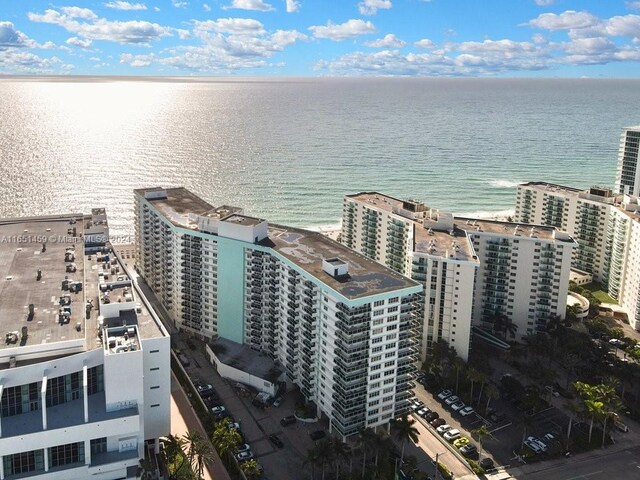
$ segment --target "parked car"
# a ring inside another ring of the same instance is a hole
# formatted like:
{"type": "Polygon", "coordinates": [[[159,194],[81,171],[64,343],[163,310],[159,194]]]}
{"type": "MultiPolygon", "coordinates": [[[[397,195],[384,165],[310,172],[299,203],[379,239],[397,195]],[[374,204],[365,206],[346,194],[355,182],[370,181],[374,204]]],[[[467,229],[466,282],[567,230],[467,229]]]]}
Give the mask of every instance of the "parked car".
{"type": "Polygon", "coordinates": [[[460,448],[470,443],[469,439],[468,438],[463,436],[457,439],[453,442],[453,444],[456,448],[460,448]]]}
{"type": "Polygon", "coordinates": [[[277,397],[273,402],[273,407],[279,407],[281,404],[283,400],[282,397],[277,397]]]}
{"type": "Polygon", "coordinates": [[[454,395],[450,396],[445,399],[445,404],[450,406],[451,405],[459,401],[460,400],[458,396],[454,395]]]}
{"type": "Polygon", "coordinates": [[[251,451],[250,446],[250,445],[245,443],[236,449],[236,454],[251,451]]]}
{"type": "Polygon", "coordinates": [[[547,451],[547,444],[546,444],[541,440],[536,437],[531,436],[527,438],[539,446],[538,447],[544,452],[545,451],[547,451]]]}
{"type": "Polygon", "coordinates": [[[228,423],[228,428],[231,430],[235,430],[239,431],[240,429],[240,424],[237,422],[233,422],[233,421],[228,423]]]}
{"type": "Polygon", "coordinates": [[[455,440],[461,436],[460,430],[456,429],[451,429],[447,431],[446,431],[443,436],[445,440],[451,442],[455,440]]]}
{"type": "Polygon", "coordinates": [[[492,459],[488,457],[486,457],[479,462],[479,464],[483,469],[488,470],[492,469],[494,467],[494,463],[492,459]]]}
{"type": "Polygon", "coordinates": [[[437,433],[443,435],[453,427],[449,426],[451,425],[445,424],[436,428],[437,433]]]}
{"type": "Polygon", "coordinates": [[[288,426],[296,423],[296,420],[295,416],[291,415],[281,419],[280,422],[282,426],[288,426]]]}
{"type": "Polygon", "coordinates": [[[550,444],[554,442],[555,440],[555,436],[551,433],[545,433],[547,434],[543,435],[542,439],[545,443],[550,444]]]}
{"type": "Polygon", "coordinates": [[[474,444],[468,443],[460,448],[460,452],[464,455],[468,457],[472,456],[477,454],[477,448],[474,444]]]}
{"type": "Polygon", "coordinates": [[[238,453],[236,456],[236,457],[239,462],[241,462],[253,459],[253,455],[251,451],[247,451],[247,452],[238,453]]]}
{"type": "Polygon", "coordinates": [[[423,417],[429,413],[430,413],[431,410],[427,408],[422,408],[416,413],[420,416],[423,417]]]}
{"type": "Polygon", "coordinates": [[[412,403],[412,406],[415,407],[415,410],[420,410],[418,409],[424,408],[425,405],[424,402],[420,401],[421,400],[414,399],[412,403]]]}
{"type": "Polygon", "coordinates": [[[447,389],[440,392],[437,396],[438,399],[443,400],[444,400],[452,395],[453,395],[453,393],[452,391],[447,389]]]}
{"type": "Polygon", "coordinates": [[[460,401],[458,401],[451,405],[451,409],[455,412],[457,412],[463,408],[465,407],[465,406],[464,402],[460,401]]]}
{"type": "Polygon", "coordinates": [[[282,441],[277,435],[273,434],[272,434],[270,435],[269,436],[269,440],[275,445],[279,448],[283,448],[284,447],[284,443],[282,441]]]}
{"type": "Polygon", "coordinates": [[[618,348],[624,347],[625,346],[625,342],[621,340],[616,338],[613,338],[609,340],[609,344],[610,344],[618,348]]]}
{"type": "Polygon", "coordinates": [[[226,408],[223,406],[214,406],[211,410],[212,414],[213,414],[217,416],[224,414],[226,412],[226,408]]]}
{"type": "Polygon", "coordinates": [[[314,441],[321,440],[319,439],[325,438],[326,434],[327,433],[323,430],[317,430],[315,431],[310,433],[310,438],[314,441]]]}
{"type": "Polygon", "coordinates": [[[435,428],[439,427],[446,424],[446,420],[442,418],[436,418],[436,419],[430,422],[431,426],[435,428]]]}
{"type": "Polygon", "coordinates": [[[547,450],[546,444],[540,440],[533,436],[529,436],[524,442],[524,446],[525,445],[535,453],[539,453],[543,452],[547,450]]]}
{"type": "Polygon", "coordinates": [[[439,418],[441,416],[436,412],[433,411],[429,413],[424,417],[427,422],[430,422],[439,418]]]}
{"type": "Polygon", "coordinates": [[[460,409],[459,413],[462,417],[466,417],[474,413],[474,411],[473,407],[469,406],[467,406],[461,409],[460,409]]]}

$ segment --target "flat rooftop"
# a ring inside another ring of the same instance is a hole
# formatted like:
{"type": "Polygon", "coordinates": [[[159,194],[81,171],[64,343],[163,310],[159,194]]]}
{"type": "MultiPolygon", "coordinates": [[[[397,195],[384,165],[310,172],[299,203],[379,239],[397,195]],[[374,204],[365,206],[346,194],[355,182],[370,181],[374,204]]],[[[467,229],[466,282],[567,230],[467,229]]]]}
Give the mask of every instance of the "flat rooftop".
{"type": "Polygon", "coordinates": [[[347,198],[351,198],[355,200],[378,208],[385,211],[393,212],[393,208],[403,208],[403,201],[399,199],[377,192],[359,192],[358,194],[346,195],[347,198]]]}
{"type": "Polygon", "coordinates": [[[578,194],[585,192],[585,190],[572,187],[566,186],[545,182],[527,182],[518,186],[524,187],[528,187],[533,189],[545,191],[552,192],[565,193],[563,194],[578,196],[578,194]]]}
{"type": "Polygon", "coordinates": [[[218,338],[209,344],[211,349],[222,363],[275,384],[282,374],[282,370],[276,366],[274,362],[266,355],[253,350],[245,345],[240,344],[224,338],[218,338]]]}
{"type": "Polygon", "coordinates": [[[420,253],[424,253],[444,258],[448,258],[463,261],[479,262],[478,258],[471,242],[468,237],[467,232],[455,225],[452,231],[445,231],[428,228],[429,222],[425,222],[426,226],[416,223],[414,231],[414,251],[420,253]]]}
{"type": "Polygon", "coordinates": [[[194,215],[220,219],[241,211],[241,208],[226,205],[215,207],[183,187],[171,188],[164,189],[159,187],[154,188],[136,189],[133,192],[144,198],[146,193],[163,191],[166,192],[166,197],[145,199],[150,203],[164,216],[176,226],[196,230],[197,223],[194,219],[189,217],[190,214],[194,215]]]}
{"type": "Polygon", "coordinates": [[[345,246],[319,233],[296,228],[278,225],[270,225],[268,239],[260,243],[270,246],[277,252],[345,297],[351,299],[356,299],[380,294],[417,286],[415,282],[391,270],[379,263],[369,259],[345,246]],[[331,276],[323,270],[322,261],[337,258],[348,264],[348,275],[337,278],[331,276]]]}
{"type": "Polygon", "coordinates": [[[225,218],[224,218],[223,222],[228,223],[232,223],[241,225],[246,226],[255,226],[266,221],[263,219],[244,215],[236,214],[232,214],[225,218]]]}
{"type": "Polygon", "coordinates": [[[73,293],[62,289],[62,281],[66,278],[72,281],[85,282],[85,271],[83,259],[84,247],[79,238],[83,231],[83,214],[71,214],[58,216],[28,218],[0,219],[0,320],[2,327],[0,334],[0,348],[12,348],[18,345],[34,345],[81,339],[85,338],[84,323],[85,307],[84,290],[73,293]],[[59,321],[60,297],[69,293],[71,314],[68,321],[59,321]],[[75,247],[75,272],[67,272],[65,255],[67,247],[75,247]],[[18,333],[17,343],[5,342],[6,334],[18,333]],[[22,338],[22,328],[27,327],[27,338],[22,338]],[[77,237],[73,237],[68,230],[75,228],[77,237]],[[33,304],[33,316],[29,315],[29,304],[33,304]],[[37,280],[37,270],[41,270],[41,279],[37,280]],[[46,239],[46,251],[41,247],[46,239]],[[75,329],[78,323],[82,324],[80,330],[75,329]]]}
{"type": "Polygon", "coordinates": [[[472,234],[476,232],[483,232],[495,234],[523,237],[529,237],[533,234],[532,238],[561,241],[569,243],[574,243],[572,239],[567,240],[556,236],[557,229],[553,227],[529,224],[521,224],[514,222],[508,222],[496,220],[492,220],[462,217],[455,217],[454,221],[456,226],[472,234]]]}

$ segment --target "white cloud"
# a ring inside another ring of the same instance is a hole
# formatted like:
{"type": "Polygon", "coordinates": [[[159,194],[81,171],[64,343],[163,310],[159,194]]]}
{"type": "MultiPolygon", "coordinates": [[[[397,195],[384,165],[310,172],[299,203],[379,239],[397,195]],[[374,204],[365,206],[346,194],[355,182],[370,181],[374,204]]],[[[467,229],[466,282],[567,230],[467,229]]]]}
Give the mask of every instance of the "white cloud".
{"type": "Polygon", "coordinates": [[[171,0],[172,1],[172,5],[176,8],[186,8],[189,4],[189,3],[185,1],[171,0]]]}
{"type": "Polygon", "coordinates": [[[120,63],[127,64],[134,67],[145,67],[151,65],[155,59],[155,55],[152,54],[148,55],[136,55],[125,53],[120,56],[120,63]]]}
{"type": "Polygon", "coordinates": [[[549,6],[553,4],[555,0],[534,0],[535,4],[539,6],[549,6]]]}
{"type": "Polygon", "coordinates": [[[67,44],[84,48],[88,48],[92,46],[92,41],[88,39],[83,40],[77,37],[71,37],[65,41],[67,44]]]}
{"type": "Polygon", "coordinates": [[[365,46],[375,48],[401,48],[406,46],[406,42],[396,37],[395,34],[387,34],[382,38],[367,42],[364,43],[365,46]]]}
{"type": "Polygon", "coordinates": [[[241,18],[220,18],[216,20],[198,21],[194,21],[194,34],[199,37],[201,37],[203,32],[205,33],[211,30],[222,33],[229,33],[239,35],[260,35],[265,32],[263,24],[255,19],[241,18]]]}
{"type": "Polygon", "coordinates": [[[340,41],[366,34],[376,33],[376,29],[372,22],[359,19],[351,19],[341,24],[334,24],[330,21],[325,26],[312,26],[308,28],[311,30],[316,38],[324,38],[336,41],[340,41]]]}
{"type": "Polygon", "coordinates": [[[29,38],[23,33],[15,28],[13,23],[8,21],[2,21],[0,24],[0,50],[9,47],[35,47],[35,42],[29,38]]]}
{"type": "Polygon", "coordinates": [[[535,19],[531,20],[528,24],[535,27],[551,31],[562,30],[570,30],[594,27],[600,23],[600,19],[588,12],[580,12],[569,10],[560,14],[548,13],[541,14],[535,19]]]}
{"type": "Polygon", "coordinates": [[[12,48],[4,49],[0,48],[0,70],[4,73],[29,74],[40,74],[56,72],[60,73],[64,73],[69,67],[62,63],[58,57],[44,58],[29,52],[12,48]]]}
{"type": "Polygon", "coordinates": [[[630,9],[640,9],[640,1],[628,1],[624,4],[630,9]]]}
{"type": "Polygon", "coordinates": [[[156,6],[153,8],[155,12],[160,12],[160,8],[156,6]]]}
{"type": "Polygon", "coordinates": [[[295,0],[286,0],[286,11],[289,13],[293,13],[299,11],[300,7],[300,5],[299,1],[295,0]]]}
{"type": "Polygon", "coordinates": [[[606,23],[605,29],[607,34],[613,36],[628,36],[634,38],[640,38],[640,16],[636,15],[626,15],[624,16],[618,16],[610,18],[606,23]]]}
{"type": "Polygon", "coordinates": [[[238,9],[260,11],[270,11],[275,10],[270,4],[266,3],[262,0],[232,0],[231,5],[221,7],[224,9],[238,9]]]}
{"type": "Polygon", "coordinates": [[[125,44],[147,44],[163,37],[172,35],[170,28],[146,21],[110,21],[103,18],[98,18],[91,10],[74,7],[68,7],[61,9],[63,13],[52,9],[45,10],[44,14],[28,13],[28,19],[34,22],[57,25],[81,38],[92,40],[99,40],[110,41],[125,44]]]}
{"type": "Polygon", "coordinates": [[[359,12],[363,15],[375,15],[378,9],[392,9],[392,0],[362,0],[358,5],[359,12]]]}
{"type": "Polygon", "coordinates": [[[210,6],[206,3],[203,3],[203,8],[206,12],[210,12],[212,10],[210,6]]]}
{"type": "Polygon", "coordinates": [[[191,38],[191,35],[189,31],[184,29],[176,29],[176,32],[181,40],[185,40],[191,38]]]}
{"type": "Polygon", "coordinates": [[[414,45],[420,48],[429,49],[433,49],[435,46],[434,42],[429,39],[425,38],[415,42],[414,45]]]}
{"type": "Polygon", "coordinates": [[[147,10],[146,4],[142,3],[131,3],[126,1],[120,0],[114,0],[116,1],[111,1],[104,4],[105,7],[118,10],[129,11],[136,11],[147,10]]]}

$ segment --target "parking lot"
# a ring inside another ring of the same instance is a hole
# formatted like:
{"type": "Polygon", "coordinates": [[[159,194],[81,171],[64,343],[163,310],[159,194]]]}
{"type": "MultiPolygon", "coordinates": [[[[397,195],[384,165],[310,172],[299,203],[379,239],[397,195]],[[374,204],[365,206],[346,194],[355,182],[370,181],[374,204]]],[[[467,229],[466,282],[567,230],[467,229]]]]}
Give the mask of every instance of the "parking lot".
{"type": "Polygon", "coordinates": [[[246,389],[237,387],[219,376],[204,354],[204,344],[195,340],[188,340],[193,349],[184,341],[178,340],[176,345],[189,360],[189,365],[184,368],[194,383],[211,384],[221,405],[225,407],[230,416],[238,423],[245,442],[249,444],[254,457],[263,468],[265,479],[284,479],[299,480],[309,478],[303,467],[308,452],[314,445],[309,433],[319,430],[328,430],[328,422],[324,419],[314,423],[305,423],[298,421],[294,424],[285,427],[279,423],[282,418],[293,415],[295,407],[295,394],[285,395],[280,406],[263,409],[252,405],[253,396],[246,389]],[[268,437],[273,434],[277,435],[283,442],[283,448],[278,448],[268,437]]]}

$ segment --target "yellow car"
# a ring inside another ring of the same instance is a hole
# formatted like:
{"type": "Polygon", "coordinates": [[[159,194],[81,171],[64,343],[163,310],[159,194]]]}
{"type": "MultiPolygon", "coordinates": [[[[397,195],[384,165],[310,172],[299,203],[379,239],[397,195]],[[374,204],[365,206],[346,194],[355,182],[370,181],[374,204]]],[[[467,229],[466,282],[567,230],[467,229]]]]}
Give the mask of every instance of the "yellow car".
{"type": "Polygon", "coordinates": [[[470,440],[466,437],[460,437],[460,438],[454,441],[453,444],[456,448],[460,448],[468,444],[469,444],[470,440]]]}

